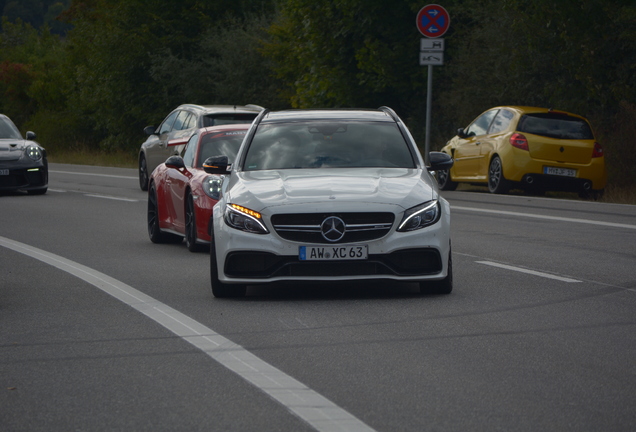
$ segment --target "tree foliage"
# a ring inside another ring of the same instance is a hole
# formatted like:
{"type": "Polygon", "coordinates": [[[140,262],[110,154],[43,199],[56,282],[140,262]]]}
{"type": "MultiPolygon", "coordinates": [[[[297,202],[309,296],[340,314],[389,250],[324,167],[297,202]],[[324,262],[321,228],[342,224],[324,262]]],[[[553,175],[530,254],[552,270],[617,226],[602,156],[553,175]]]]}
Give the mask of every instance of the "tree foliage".
{"type": "MultiPolygon", "coordinates": [[[[366,107],[391,106],[408,122],[416,138],[424,135],[427,69],[418,64],[419,40],[414,18],[423,4],[412,0],[186,0],[44,0],[4,1],[0,1],[3,17],[0,39],[0,110],[39,131],[41,139],[54,147],[81,143],[104,149],[137,149],[144,137],[140,131],[146,124],[156,124],[176,105],[186,102],[213,104],[255,103],[275,109],[289,107],[366,107]],[[53,26],[66,26],[62,32],[53,26]]],[[[546,106],[587,115],[596,127],[608,156],[608,163],[616,166],[633,165],[636,144],[628,126],[636,123],[636,4],[630,0],[445,0],[444,5],[451,17],[450,31],[445,35],[445,66],[434,67],[432,146],[439,149],[455,130],[492,106],[507,104],[546,106]]]]}

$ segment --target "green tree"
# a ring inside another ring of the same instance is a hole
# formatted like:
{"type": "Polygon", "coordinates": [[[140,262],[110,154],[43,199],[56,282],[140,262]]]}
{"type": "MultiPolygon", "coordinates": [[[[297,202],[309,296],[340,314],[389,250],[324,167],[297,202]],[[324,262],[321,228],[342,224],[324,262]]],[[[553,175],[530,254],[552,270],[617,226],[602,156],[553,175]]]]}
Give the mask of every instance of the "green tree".
{"type": "Polygon", "coordinates": [[[266,48],[266,53],[275,60],[277,74],[288,85],[287,90],[292,104],[299,108],[322,106],[348,107],[389,105],[400,111],[407,112],[421,94],[425,77],[423,70],[417,63],[419,42],[413,8],[406,1],[362,0],[322,1],[304,0],[283,0],[281,4],[280,17],[270,30],[274,39],[266,48]]]}

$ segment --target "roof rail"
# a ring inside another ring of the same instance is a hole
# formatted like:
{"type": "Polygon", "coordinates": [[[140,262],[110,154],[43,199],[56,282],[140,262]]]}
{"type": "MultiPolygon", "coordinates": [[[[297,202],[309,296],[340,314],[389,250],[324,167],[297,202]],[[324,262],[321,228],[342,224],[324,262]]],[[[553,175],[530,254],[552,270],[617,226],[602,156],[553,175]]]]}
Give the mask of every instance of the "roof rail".
{"type": "Polygon", "coordinates": [[[400,122],[400,118],[399,117],[395,112],[394,110],[387,106],[382,106],[378,108],[378,109],[383,111],[389,115],[393,120],[399,123],[400,122]]]}
{"type": "Polygon", "coordinates": [[[264,116],[270,112],[270,109],[264,108],[262,110],[257,116],[254,120],[253,123],[257,125],[260,124],[261,121],[264,116]]]}

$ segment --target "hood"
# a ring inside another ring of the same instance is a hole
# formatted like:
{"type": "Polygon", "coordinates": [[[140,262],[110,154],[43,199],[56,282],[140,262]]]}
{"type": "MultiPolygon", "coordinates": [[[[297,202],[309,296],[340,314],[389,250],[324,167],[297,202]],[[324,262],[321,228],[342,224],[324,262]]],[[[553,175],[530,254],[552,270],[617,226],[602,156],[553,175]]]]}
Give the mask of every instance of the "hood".
{"type": "Polygon", "coordinates": [[[438,194],[433,186],[428,172],[417,169],[387,168],[354,168],[350,169],[334,168],[314,169],[255,171],[242,171],[234,174],[228,188],[227,201],[236,203],[258,211],[275,206],[290,206],[289,212],[296,206],[301,206],[303,211],[321,211],[345,207],[363,209],[371,205],[393,207],[397,206],[406,209],[430,200],[438,194]]]}
{"type": "Polygon", "coordinates": [[[27,147],[30,142],[24,140],[14,139],[0,139],[0,160],[7,161],[11,161],[20,159],[23,154],[24,149],[27,147]]]}

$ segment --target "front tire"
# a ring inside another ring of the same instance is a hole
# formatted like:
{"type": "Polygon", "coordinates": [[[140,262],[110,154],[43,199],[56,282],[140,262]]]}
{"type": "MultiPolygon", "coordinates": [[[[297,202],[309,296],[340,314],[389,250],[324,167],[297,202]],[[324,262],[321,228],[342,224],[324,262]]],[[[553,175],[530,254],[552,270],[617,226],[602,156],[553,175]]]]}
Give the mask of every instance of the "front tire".
{"type": "Polygon", "coordinates": [[[214,234],[212,234],[210,245],[210,265],[211,287],[214,297],[219,298],[231,298],[244,297],[247,289],[246,285],[238,284],[225,284],[218,279],[218,273],[217,258],[214,238],[214,234]]]}
{"type": "Polygon", "coordinates": [[[510,182],[505,179],[503,172],[503,167],[502,162],[499,156],[495,156],[491,161],[489,166],[488,177],[488,188],[491,193],[496,194],[504,194],[508,192],[510,188],[510,182]]]}
{"type": "Polygon", "coordinates": [[[142,154],[139,159],[139,184],[142,191],[147,191],[148,189],[149,177],[147,167],[147,162],[145,156],[142,154]]]}
{"type": "Polygon", "coordinates": [[[194,202],[193,197],[191,193],[189,193],[186,200],[185,223],[185,240],[187,248],[191,252],[197,252],[202,251],[202,245],[197,244],[197,228],[195,210],[194,202]]]}
{"type": "Polygon", "coordinates": [[[147,217],[147,222],[149,237],[152,242],[160,244],[163,243],[179,243],[182,241],[182,237],[174,234],[161,231],[159,223],[158,199],[155,185],[154,183],[150,185],[148,194],[147,217]]]}
{"type": "Polygon", "coordinates": [[[438,184],[440,190],[446,190],[451,191],[456,189],[459,183],[452,181],[451,177],[450,170],[441,170],[436,172],[436,176],[438,184]]]}

